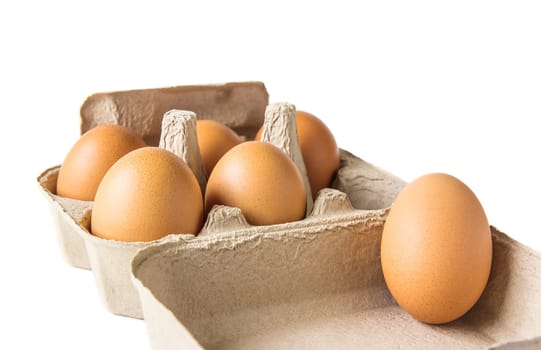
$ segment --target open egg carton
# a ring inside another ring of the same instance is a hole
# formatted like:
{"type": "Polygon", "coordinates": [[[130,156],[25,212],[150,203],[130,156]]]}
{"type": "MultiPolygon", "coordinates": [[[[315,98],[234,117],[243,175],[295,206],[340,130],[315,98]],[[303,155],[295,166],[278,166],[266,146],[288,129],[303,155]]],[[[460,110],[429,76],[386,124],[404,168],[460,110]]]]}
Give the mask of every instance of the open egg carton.
{"type": "MultiPolygon", "coordinates": [[[[307,197],[307,217],[300,221],[268,226],[250,226],[238,208],[214,206],[198,236],[174,233],[154,242],[122,242],[102,239],[91,234],[89,228],[92,203],[56,196],[56,182],[59,166],[45,170],[38,178],[39,187],[48,200],[55,221],[58,240],[65,259],[71,265],[92,270],[104,305],[113,313],[145,319],[152,349],[265,349],[450,348],[536,349],[541,347],[541,255],[493,228],[493,264],[488,284],[481,298],[469,312],[458,320],[445,325],[433,326],[416,321],[396,304],[386,287],[381,268],[380,253],[381,233],[389,208],[406,182],[341,149],[341,164],[332,186],[307,197]]],[[[180,151],[193,149],[179,137],[161,132],[164,113],[173,110],[192,110],[199,119],[213,119],[226,124],[248,141],[265,121],[262,141],[274,143],[291,157],[300,169],[304,168],[297,139],[293,105],[287,104],[268,104],[268,95],[263,83],[250,82],[104,93],[90,96],[81,108],[81,133],[101,124],[121,124],[139,133],[149,145],[165,147],[180,156],[194,169],[199,166],[193,156],[180,151]]],[[[195,120],[186,118],[181,121],[184,132],[193,133],[195,120]]]]}

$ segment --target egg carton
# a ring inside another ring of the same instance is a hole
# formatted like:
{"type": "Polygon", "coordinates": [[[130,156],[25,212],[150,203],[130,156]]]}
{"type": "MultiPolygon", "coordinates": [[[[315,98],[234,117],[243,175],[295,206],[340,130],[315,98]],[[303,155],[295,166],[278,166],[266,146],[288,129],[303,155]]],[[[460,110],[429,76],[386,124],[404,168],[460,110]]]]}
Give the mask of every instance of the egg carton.
{"type": "MultiPolygon", "coordinates": [[[[91,203],[54,197],[58,168],[49,169],[39,179],[59,224],[58,229],[71,233],[61,245],[73,252],[73,237],[80,239],[88,251],[89,259],[105,304],[112,312],[135,317],[144,316],[153,349],[219,349],[341,348],[488,348],[511,349],[535,348],[541,344],[541,291],[540,254],[518,243],[492,227],[494,252],[492,269],[487,288],[474,308],[458,321],[442,326],[427,325],[414,320],[397,306],[386,287],[381,270],[379,252],[382,227],[392,202],[405,184],[403,180],[341,149],[341,165],[332,186],[307,197],[307,217],[301,221],[269,226],[249,226],[239,209],[222,206],[214,206],[199,236],[179,234],[148,243],[129,243],[104,240],[91,235],[88,230],[91,203]]],[[[237,126],[237,131],[248,139],[254,136],[265,114],[265,129],[261,140],[277,145],[293,159],[307,180],[293,122],[294,106],[287,104],[267,104],[268,96],[261,83],[261,103],[242,110],[258,110],[237,126]]],[[[121,92],[126,95],[103,110],[139,111],[131,102],[129,92],[121,92]]],[[[139,90],[137,100],[159,101],[164,97],[161,93],[147,94],[139,90]]],[[[114,120],[140,132],[141,126],[125,116],[114,120]]],[[[147,139],[157,143],[160,137],[155,125],[147,139]]],[[[194,148],[181,140],[169,143],[184,148],[194,148]]],[[[196,112],[198,117],[204,115],[192,107],[182,107],[196,112]]],[[[246,107],[251,98],[240,98],[246,107]]],[[[206,117],[215,118],[220,114],[207,113],[206,117]]],[[[198,169],[196,158],[191,169],[198,169]]],[[[206,180],[194,170],[201,182],[206,180]]],[[[159,110],[154,118],[162,119],[159,110]]],[[[180,150],[168,147],[178,155],[180,150]]]]}

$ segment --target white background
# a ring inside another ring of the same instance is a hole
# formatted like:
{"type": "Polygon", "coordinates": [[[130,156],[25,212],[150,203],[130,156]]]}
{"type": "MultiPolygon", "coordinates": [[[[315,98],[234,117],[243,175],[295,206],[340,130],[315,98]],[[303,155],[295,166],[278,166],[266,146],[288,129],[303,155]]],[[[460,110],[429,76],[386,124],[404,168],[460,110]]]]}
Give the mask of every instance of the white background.
{"type": "Polygon", "coordinates": [[[301,5],[289,1],[268,3],[225,1],[213,3],[198,0],[196,6],[179,2],[47,1],[4,1],[0,6],[0,106],[3,198],[1,260],[0,348],[111,349],[148,349],[144,322],[109,314],[100,303],[91,273],[67,266],[60,257],[45,200],[38,192],[35,178],[43,169],[60,163],[79,134],[79,106],[93,92],[179,85],[251,80],[265,81],[273,102],[288,101],[319,116],[330,127],[341,147],[409,181],[428,172],[441,171],[456,175],[472,188],[483,204],[491,223],[521,242],[541,251],[541,233],[539,227],[541,188],[539,167],[541,99],[541,7],[536,1],[434,1],[312,2],[301,5]]]}

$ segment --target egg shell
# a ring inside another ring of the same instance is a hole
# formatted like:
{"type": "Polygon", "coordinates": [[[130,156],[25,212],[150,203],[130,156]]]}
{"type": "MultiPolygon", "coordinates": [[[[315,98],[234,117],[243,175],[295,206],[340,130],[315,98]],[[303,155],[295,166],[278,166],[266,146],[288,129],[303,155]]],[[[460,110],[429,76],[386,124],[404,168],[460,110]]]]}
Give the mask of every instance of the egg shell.
{"type": "Polygon", "coordinates": [[[235,146],[220,159],[208,180],[205,197],[205,207],[207,212],[211,210],[214,205],[224,205],[240,208],[249,223],[253,225],[269,225],[299,220],[304,217],[306,209],[306,194],[302,177],[295,164],[282,151],[272,144],[252,141],[235,146]]]}
{"type": "Polygon", "coordinates": [[[107,171],[116,161],[126,154],[138,148],[146,146],[145,142],[133,131],[125,127],[118,125],[100,125],[83,134],[73,146],[67,155],[60,169],[57,182],[57,195],[80,200],[89,201],[93,200],[100,182],[107,171]]]}
{"type": "Polygon", "coordinates": [[[211,173],[219,159],[228,151],[235,146],[242,142],[242,140],[234,131],[223,124],[213,120],[197,120],[197,138],[202,160],[204,164],[207,175],[211,173]]]}
{"type": "Polygon", "coordinates": [[[388,287],[398,304],[417,319],[427,323],[440,324],[452,321],[465,314],[477,301],[485,288],[490,273],[492,260],[492,243],[489,224],[481,204],[473,192],[459,180],[447,174],[436,173],[423,176],[408,184],[400,193],[392,206],[384,226],[381,245],[381,260],[383,273],[388,287]]]}
{"type": "Polygon", "coordinates": [[[132,242],[155,240],[172,233],[178,233],[197,234],[202,224],[203,206],[202,196],[198,182],[191,170],[183,161],[171,152],[155,147],[145,147],[129,153],[116,162],[105,175],[98,189],[93,207],[91,222],[91,230],[93,234],[101,238],[132,242]]]}
{"type": "Polygon", "coordinates": [[[297,126],[299,141],[311,187],[314,197],[322,188],[329,187],[334,176],[340,165],[339,150],[333,135],[326,125],[319,119],[310,113],[299,111],[297,113],[297,126]]]}

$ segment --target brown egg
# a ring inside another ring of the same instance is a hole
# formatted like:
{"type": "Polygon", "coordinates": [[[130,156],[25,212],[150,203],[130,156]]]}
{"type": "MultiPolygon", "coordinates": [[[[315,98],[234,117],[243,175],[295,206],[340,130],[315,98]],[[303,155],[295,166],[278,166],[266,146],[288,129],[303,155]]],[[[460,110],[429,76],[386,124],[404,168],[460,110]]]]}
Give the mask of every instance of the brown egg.
{"type": "Polygon", "coordinates": [[[129,153],[116,162],[105,175],[97,191],[92,211],[91,222],[91,230],[94,235],[102,238],[123,241],[152,241],[172,233],[186,233],[197,234],[201,227],[203,211],[203,200],[199,185],[190,168],[179,158],[171,152],[155,147],[145,147],[129,153]]]}
{"type": "Polygon", "coordinates": [[[197,120],[197,138],[202,160],[208,176],[211,173],[215,165],[222,156],[233,147],[242,142],[241,138],[231,129],[223,124],[212,120],[197,120]]]}
{"type": "Polygon", "coordinates": [[[101,125],[90,130],[81,136],[68,153],[59,171],[57,183],[57,193],[59,196],[88,201],[94,200],[94,197],[99,184],[107,171],[116,161],[129,152],[141,147],[146,146],[145,142],[135,133],[129,129],[119,125],[101,125]]]}
{"type": "Polygon", "coordinates": [[[237,145],[224,155],[218,162],[208,180],[205,197],[205,207],[207,212],[211,210],[214,205],[219,204],[240,208],[248,222],[253,225],[269,225],[299,220],[304,218],[306,206],[306,194],[302,177],[296,165],[282,151],[272,144],[252,141],[237,145]]]}
{"type": "MultiPolygon", "coordinates": [[[[323,122],[312,114],[297,110],[296,115],[297,130],[301,151],[306,168],[311,187],[312,195],[315,197],[320,190],[324,188],[329,187],[334,176],[340,165],[339,149],[331,132],[323,122]]],[[[262,128],[260,128],[255,139],[260,140],[262,132],[262,128]]]]}
{"type": "Polygon", "coordinates": [[[391,293],[400,306],[417,319],[426,323],[439,324],[450,322],[464,315],[477,301],[485,288],[490,273],[492,260],[492,240],[488,221],[481,205],[473,192],[464,184],[456,178],[445,174],[437,173],[423,176],[407,185],[401,192],[392,206],[383,229],[381,245],[381,261],[385,281],[391,293]]]}

